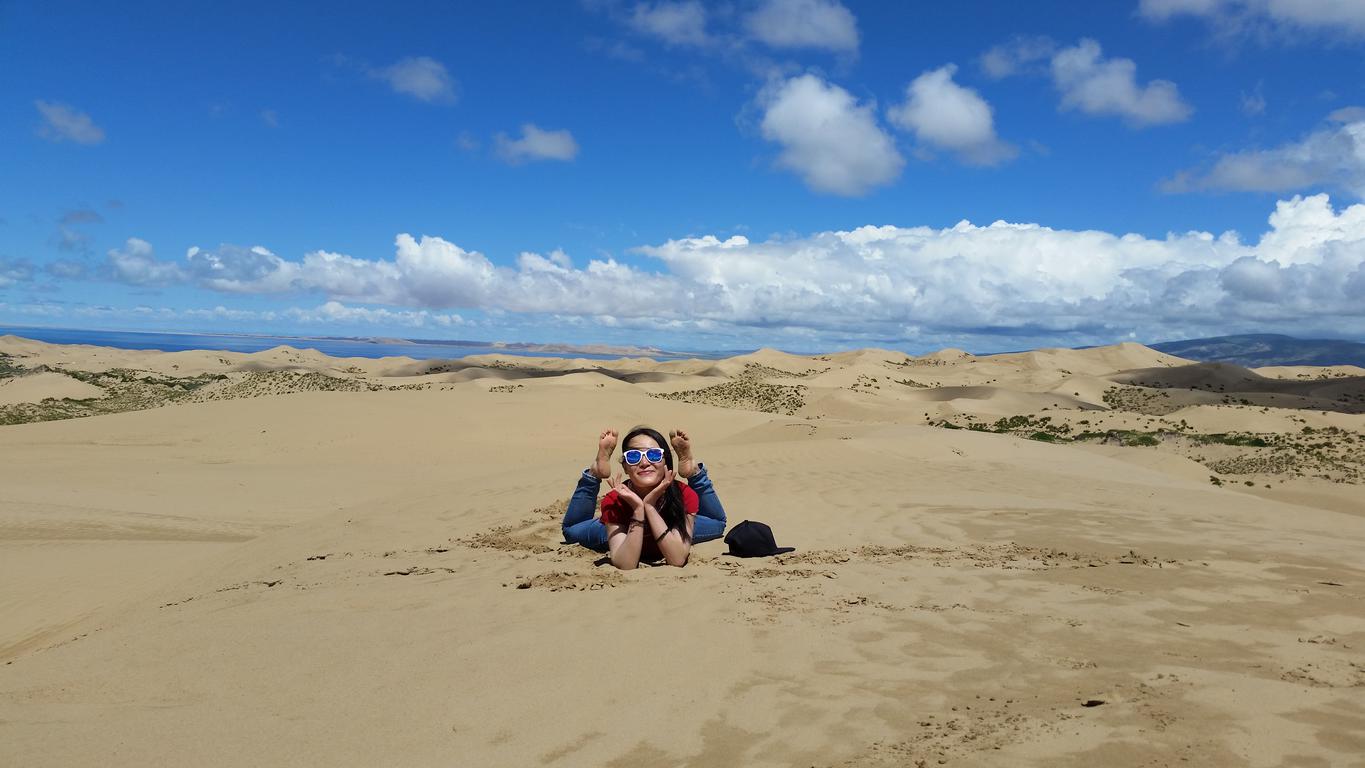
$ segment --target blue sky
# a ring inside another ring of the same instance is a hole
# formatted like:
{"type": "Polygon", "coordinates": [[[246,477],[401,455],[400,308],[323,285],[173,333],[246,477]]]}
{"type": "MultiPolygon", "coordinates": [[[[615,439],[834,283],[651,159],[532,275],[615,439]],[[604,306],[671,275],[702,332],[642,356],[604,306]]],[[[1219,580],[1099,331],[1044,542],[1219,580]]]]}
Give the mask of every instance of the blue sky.
{"type": "Polygon", "coordinates": [[[1365,339],[1365,6],[1309,0],[1189,0],[920,4],[784,0],[715,2],[593,2],[317,4],[0,3],[0,324],[135,330],[216,331],[643,344],[692,349],[774,346],[801,351],[876,344],[918,351],[953,345],[980,351],[1265,331],[1365,339]]]}

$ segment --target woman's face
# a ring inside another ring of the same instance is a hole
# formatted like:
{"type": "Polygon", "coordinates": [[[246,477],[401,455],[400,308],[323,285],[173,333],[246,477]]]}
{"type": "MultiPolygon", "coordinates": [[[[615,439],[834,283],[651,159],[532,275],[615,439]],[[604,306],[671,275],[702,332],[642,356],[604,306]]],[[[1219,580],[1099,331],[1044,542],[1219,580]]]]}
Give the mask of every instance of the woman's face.
{"type": "MultiPolygon", "coordinates": [[[[647,491],[657,486],[662,479],[667,468],[664,460],[654,464],[642,457],[640,462],[633,466],[625,463],[623,454],[622,462],[624,469],[631,484],[637,491],[647,491]]],[[[663,448],[654,439],[644,434],[633,436],[622,450],[637,449],[643,451],[652,448],[663,448]]]]}

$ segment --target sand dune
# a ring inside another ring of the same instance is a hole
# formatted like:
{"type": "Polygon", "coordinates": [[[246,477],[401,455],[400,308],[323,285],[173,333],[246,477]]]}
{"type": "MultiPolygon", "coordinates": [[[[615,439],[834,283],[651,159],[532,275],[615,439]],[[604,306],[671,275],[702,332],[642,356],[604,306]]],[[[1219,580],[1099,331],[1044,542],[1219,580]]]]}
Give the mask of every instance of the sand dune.
{"type": "Polygon", "coordinates": [[[974,357],[953,349],[919,358],[879,349],[800,357],[770,350],[721,361],[605,361],[488,355],[451,361],[332,359],[307,351],[152,353],[51,345],[0,337],[0,394],[21,384],[48,398],[72,380],[104,395],[83,405],[31,399],[0,406],[0,763],[27,766],[184,764],[866,766],[1354,765],[1365,752],[1364,569],[1365,414],[1351,413],[1357,380],[1195,365],[1135,345],[974,357]],[[793,553],[760,561],[729,558],[721,541],[697,544],[687,567],[620,572],[560,540],[559,515],[601,429],[641,423],[689,429],[731,518],[765,520],[793,553]],[[1286,408],[1227,400],[1236,387],[1240,397],[1282,397],[1286,408]],[[86,374],[31,373],[42,365],[86,374]]]}
{"type": "Polygon", "coordinates": [[[1144,346],[1132,343],[1085,349],[1045,349],[1021,353],[994,355],[978,359],[995,364],[1015,364],[1026,370],[1035,370],[1052,372],[1065,371],[1087,375],[1101,375],[1112,372],[1143,368],[1186,366],[1190,361],[1157,352],[1144,346]]]}
{"type": "Polygon", "coordinates": [[[923,356],[919,360],[954,363],[971,362],[977,358],[963,350],[955,348],[946,348],[923,356]]]}
{"type": "Polygon", "coordinates": [[[48,398],[63,399],[84,399],[104,397],[105,391],[98,387],[60,373],[45,371],[0,380],[0,405],[7,405],[19,403],[36,403],[48,398]]]}
{"type": "Polygon", "coordinates": [[[1082,403],[1089,405],[1102,406],[1105,392],[1113,386],[1113,382],[1099,376],[1069,376],[1046,391],[1053,393],[1072,396],[1082,403]]]}

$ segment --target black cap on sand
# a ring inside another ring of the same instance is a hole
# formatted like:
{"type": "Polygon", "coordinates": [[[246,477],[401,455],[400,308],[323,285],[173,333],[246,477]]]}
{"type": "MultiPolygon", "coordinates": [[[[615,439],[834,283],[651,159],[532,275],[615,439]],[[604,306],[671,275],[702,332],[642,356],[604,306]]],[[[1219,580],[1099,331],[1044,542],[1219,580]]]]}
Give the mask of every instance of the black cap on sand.
{"type": "Polygon", "coordinates": [[[771,528],[764,523],[746,520],[733,528],[723,539],[729,546],[728,554],[740,557],[761,557],[793,552],[795,547],[777,547],[771,528]]]}

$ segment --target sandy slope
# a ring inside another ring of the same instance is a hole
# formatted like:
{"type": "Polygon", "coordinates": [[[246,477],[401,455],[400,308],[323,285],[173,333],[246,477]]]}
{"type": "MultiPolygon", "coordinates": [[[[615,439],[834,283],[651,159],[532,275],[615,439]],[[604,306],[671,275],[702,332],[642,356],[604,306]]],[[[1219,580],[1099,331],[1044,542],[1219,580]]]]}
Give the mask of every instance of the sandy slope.
{"type": "MultiPolygon", "coordinates": [[[[62,349],[0,339],[0,350],[21,363],[220,373],[235,380],[267,370],[317,371],[414,390],[312,392],[175,405],[112,415],[0,427],[0,764],[15,765],[821,765],[1250,766],[1358,764],[1365,751],[1365,505],[1351,487],[1289,476],[1272,488],[1209,484],[1207,467],[1169,451],[1098,444],[1054,445],[1013,436],[925,426],[926,409],[989,419],[1008,412],[1133,428],[1173,418],[1106,409],[1102,384],[1128,369],[1164,367],[1154,351],[1124,347],[976,358],[948,353],[918,359],[878,350],[805,358],[765,350],[739,359],[672,364],[538,361],[492,356],[431,373],[429,361],[337,361],[285,349],[249,355],[180,352],[173,363],[149,354],[62,349]],[[733,522],[766,520],[794,554],[756,562],[725,557],[722,542],[698,544],[688,567],[617,572],[581,548],[559,545],[558,516],[600,428],[643,422],[691,430],[733,522]],[[791,415],[650,397],[716,386],[715,402],[760,402],[775,387],[800,387],[803,405],[791,415]],[[945,390],[894,383],[931,378],[945,390]]],[[[1186,417],[1298,432],[1307,422],[1360,431],[1361,415],[1211,405],[1186,417]]]]}
{"type": "Polygon", "coordinates": [[[39,402],[46,398],[63,398],[80,399],[104,397],[105,392],[98,387],[57,372],[46,371],[0,380],[0,406],[20,403],[39,402]]]}

